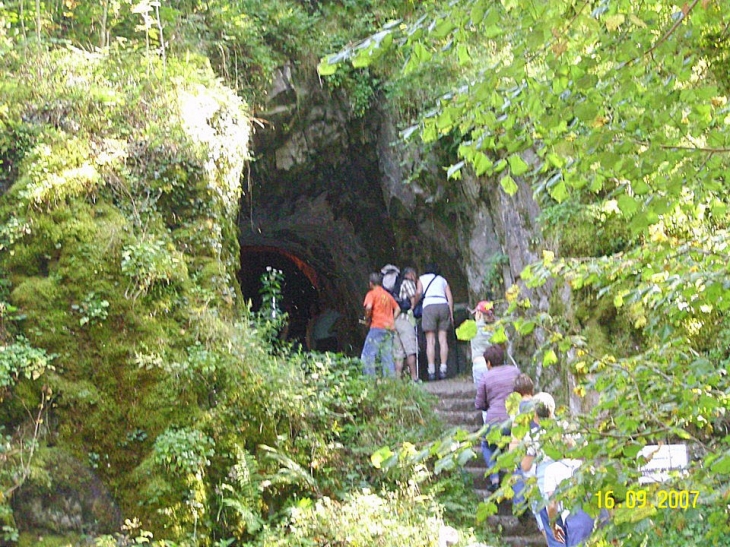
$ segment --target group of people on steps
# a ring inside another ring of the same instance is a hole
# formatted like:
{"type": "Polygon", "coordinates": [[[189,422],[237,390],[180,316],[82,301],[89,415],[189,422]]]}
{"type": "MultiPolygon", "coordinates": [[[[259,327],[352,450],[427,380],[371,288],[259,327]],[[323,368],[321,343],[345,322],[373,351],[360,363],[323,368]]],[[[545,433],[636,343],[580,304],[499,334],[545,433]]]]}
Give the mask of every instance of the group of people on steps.
{"type": "MultiPolygon", "coordinates": [[[[534,478],[540,495],[528,505],[548,547],[582,545],[592,533],[595,524],[593,518],[581,509],[568,510],[557,501],[556,497],[560,484],[571,477],[581,465],[582,461],[566,457],[556,460],[551,459],[544,450],[545,436],[545,420],[555,420],[555,402],[552,396],[545,392],[534,393],[534,384],[529,375],[522,373],[516,364],[505,364],[505,350],[502,344],[488,344],[481,354],[472,354],[474,384],[476,388],[475,407],[483,412],[484,438],[481,444],[482,454],[487,467],[489,491],[494,492],[500,488],[500,476],[495,469],[495,462],[500,450],[513,450],[521,445],[525,445],[525,454],[513,474],[514,505],[524,507],[524,491],[526,482],[534,478]],[[512,435],[512,424],[520,413],[529,417],[529,431],[522,440],[512,435]],[[519,396],[519,402],[516,414],[510,415],[507,408],[507,400],[513,392],[519,396]],[[494,442],[490,432],[496,429],[500,430],[501,442],[494,442]]],[[[485,301],[478,304],[476,310],[478,329],[477,336],[472,341],[472,350],[481,348],[486,336],[478,337],[489,333],[488,324],[494,321],[492,304],[485,301]]],[[[574,441],[567,432],[563,440],[569,447],[574,441]]]]}
{"type": "MultiPolygon", "coordinates": [[[[505,349],[505,344],[493,344],[491,340],[496,319],[493,302],[479,301],[471,312],[474,316],[477,332],[470,340],[473,379],[476,391],[475,407],[482,411],[484,437],[481,446],[489,477],[488,488],[492,493],[500,488],[500,476],[494,465],[500,450],[512,450],[521,445],[525,446],[525,455],[513,473],[514,503],[524,505],[523,491],[528,480],[536,482],[540,495],[528,505],[549,547],[582,545],[591,534],[595,523],[589,515],[580,509],[567,510],[554,499],[561,483],[572,476],[581,464],[580,460],[565,458],[554,460],[547,456],[544,446],[544,421],[555,419],[555,400],[546,392],[535,393],[532,379],[521,371],[505,349]],[[516,413],[529,416],[530,428],[524,439],[513,437],[511,425],[516,417],[507,411],[507,399],[514,392],[520,397],[516,413]],[[494,442],[490,432],[496,429],[500,431],[501,442],[494,442]]],[[[390,264],[369,276],[369,289],[364,300],[364,323],[370,325],[361,356],[365,374],[376,375],[376,363],[381,364],[383,376],[401,378],[405,361],[412,380],[418,381],[416,318],[420,318],[425,337],[429,381],[446,378],[448,353],[448,330],[454,323],[454,305],[450,286],[435,264],[428,264],[420,277],[412,266],[401,270],[390,264]],[[436,340],[440,349],[437,361],[436,340]]]]}
{"type": "Polygon", "coordinates": [[[361,355],[365,374],[376,375],[376,363],[381,364],[383,376],[401,378],[405,359],[412,381],[418,381],[416,320],[420,319],[425,338],[429,381],[446,378],[449,347],[448,342],[448,330],[453,325],[454,301],[448,282],[440,273],[437,264],[428,264],[420,278],[414,267],[405,267],[402,272],[395,266],[388,264],[379,272],[372,272],[369,277],[369,289],[363,302],[364,317],[361,322],[369,326],[361,355]],[[437,339],[439,347],[439,360],[437,371],[436,346],[437,339]]]}

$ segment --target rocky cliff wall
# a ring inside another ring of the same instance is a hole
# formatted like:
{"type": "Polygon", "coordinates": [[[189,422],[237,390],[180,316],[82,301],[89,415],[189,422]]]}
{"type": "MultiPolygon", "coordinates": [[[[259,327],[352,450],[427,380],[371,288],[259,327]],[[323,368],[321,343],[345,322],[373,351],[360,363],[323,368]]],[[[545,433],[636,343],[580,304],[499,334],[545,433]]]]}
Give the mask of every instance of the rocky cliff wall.
{"type": "MultiPolygon", "coordinates": [[[[421,268],[428,262],[437,261],[452,286],[456,300],[466,306],[484,298],[503,299],[503,290],[518,281],[522,267],[538,258],[545,245],[536,221],[540,211],[528,184],[518,181],[519,191],[511,197],[503,192],[497,180],[478,178],[467,171],[460,181],[447,180],[443,166],[453,159],[440,145],[429,149],[416,142],[403,143],[398,132],[398,120],[391,114],[385,97],[379,95],[362,118],[354,114],[345,92],[330,89],[311,71],[286,66],[280,70],[269,97],[268,110],[259,115],[267,120],[254,137],[254,148],[257,159],[253,167],[252,195],[241,216],[241,244],[264,243],[294,252],[320,272],[330,285],[320,292],[327,305],[340,307],[350,319],[346,331],[358,330],[351,319],[359,316],[368,272],[389,262],[421,268]]],[[[546,310],[549,306],[549,288],[539,293],[524,289],[537,309],[546,310]]],[[[347,341],[355,348],[358,344],[357,335],[347,341]]]]}

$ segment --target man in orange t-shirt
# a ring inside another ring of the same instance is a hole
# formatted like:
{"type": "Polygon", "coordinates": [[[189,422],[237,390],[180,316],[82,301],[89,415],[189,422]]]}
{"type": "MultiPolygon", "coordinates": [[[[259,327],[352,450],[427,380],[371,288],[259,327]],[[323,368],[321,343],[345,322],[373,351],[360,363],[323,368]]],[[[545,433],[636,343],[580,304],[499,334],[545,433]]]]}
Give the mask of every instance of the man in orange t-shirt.
{"type": "Polygon", "coordinates": [[[393,344],[394,320],[400,312],[400,308],[393,297],[382,286],[382,278],[380,273],[370,273],[369,284],[370,289],[366,296],[363,304],[365,309],[365,317],[369,320],[370,328],[364,344],[361,356],[364,366],[364,373],[370,375],[376,375],[375,364],[378,359],[383,366],[383,376],[395,377],[395,366],[393,358],[393,344]]]}

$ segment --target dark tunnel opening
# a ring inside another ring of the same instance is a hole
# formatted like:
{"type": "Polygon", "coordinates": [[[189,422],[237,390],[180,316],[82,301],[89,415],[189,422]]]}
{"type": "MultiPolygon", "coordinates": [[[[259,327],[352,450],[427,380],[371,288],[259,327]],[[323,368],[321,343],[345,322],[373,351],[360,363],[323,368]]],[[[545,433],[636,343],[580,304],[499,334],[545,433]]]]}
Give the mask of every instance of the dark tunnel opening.
{"type": "Polygon", "coordinates": [[[319,298],[319,282],[317,272],[298,257],[284,250],[266,246],[248,246],[241,248],[241,268],[239,272],[239,281],[244,298],[251,301],[252,310],[257,311],[262,307],[261,291],[262,287],[261,279],[267,268],[271,267],[282,271],[284,280],[282,290],[282,302],[280,306],[288,315],[289,323],[285,337],[287,341],[306,347],[305,340],[307,326],[313,314],[313,306],[317,305],[319,298]]]}

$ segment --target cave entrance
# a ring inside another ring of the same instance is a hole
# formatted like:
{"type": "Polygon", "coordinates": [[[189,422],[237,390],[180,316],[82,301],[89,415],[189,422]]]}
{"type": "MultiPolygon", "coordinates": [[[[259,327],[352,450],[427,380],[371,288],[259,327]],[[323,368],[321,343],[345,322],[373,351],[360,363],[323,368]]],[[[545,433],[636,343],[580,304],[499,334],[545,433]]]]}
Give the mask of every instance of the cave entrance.
{"type": "Polygon", "coordinates": [[[269,246],[243,246],[241,250],[241,267],[238,275],[242,293],[245,299],[251,301],[253,310],[258,311],[262,304],[261,290],[262,286],[261,279],[268,266],[282,271],[284,278],[281,309],[289,315],[289,326],[285,336],[287,341],[306,347],[305,340],[307,325],[319,300],[320,281],[316,270],[296,255],[283,249],[269,246]]]}

